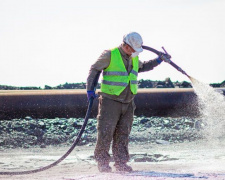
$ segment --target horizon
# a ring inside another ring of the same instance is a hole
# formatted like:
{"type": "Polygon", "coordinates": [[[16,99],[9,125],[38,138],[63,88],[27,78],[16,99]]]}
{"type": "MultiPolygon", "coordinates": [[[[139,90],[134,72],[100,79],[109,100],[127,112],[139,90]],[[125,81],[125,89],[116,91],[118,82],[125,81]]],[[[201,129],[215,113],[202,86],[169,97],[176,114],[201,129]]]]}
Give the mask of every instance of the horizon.
{"type": "MultiPolygon", "coordinates": [[[[30,85],[26,86],[16,86],[12,85],[0,84],[0,86],[16,87],[24,88],[25,87],[32,87],[41,88],[45,88],[45,86],[54,87],[61,86],[59,85],[72,84],[82,84],[82,83],[86,84],[86,82],[74,82],[70,83],[68,82],[64,82],[66,83],[59,84],[55,86],[51,86],[47,84],[43,86],[28,86],[30,85]]],[[[137,81],[143,80],[145,81],[149,81],[149,80],[153,82],[164,82],[165,80],[166,79],[162,80],[157,80],[145,79],[141,79],[137,81]]],[[[192,84],[191,81],[173,81],[170,79],[172,83],[174,83],[179,82],[177,83],[187,82],[191,84],[192,84]]],[[[225,80],[219,83],[214,82],[210,83],[208,83],[208,85],[213,84],[223,84],[221,83],[225,82],[225,80]]],[[[100,84],[100,82],[97,83],[100,84]]]]}

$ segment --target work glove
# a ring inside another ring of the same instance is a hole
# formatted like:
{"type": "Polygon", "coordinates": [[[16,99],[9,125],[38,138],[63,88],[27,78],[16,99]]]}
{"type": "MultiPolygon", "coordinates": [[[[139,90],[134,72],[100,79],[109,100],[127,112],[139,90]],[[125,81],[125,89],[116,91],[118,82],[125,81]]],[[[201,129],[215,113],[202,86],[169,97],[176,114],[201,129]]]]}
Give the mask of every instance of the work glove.
{"type": "Polygon", "coordinates": [[[159,65],[162,61],[160,57],[161,56],[158,56],[159,57],[155,60],[158,62],[159,65]]]}
{"type": "Polygon", "coordinates": [[[87,91],[87,97],[89,102],[92,97],[93,99],[97,97],[97,94],[96,96],[95,91],[91,90],[89,91],[87,91]]]}
{"type": "Polygon", "coordinates": [[[161,61],[163,61],[169,63],[171,63],[171,59],[170,61],[171,56],[169,54],[161,53],[158,58],[159,59],[160,57],[161,61]]]}

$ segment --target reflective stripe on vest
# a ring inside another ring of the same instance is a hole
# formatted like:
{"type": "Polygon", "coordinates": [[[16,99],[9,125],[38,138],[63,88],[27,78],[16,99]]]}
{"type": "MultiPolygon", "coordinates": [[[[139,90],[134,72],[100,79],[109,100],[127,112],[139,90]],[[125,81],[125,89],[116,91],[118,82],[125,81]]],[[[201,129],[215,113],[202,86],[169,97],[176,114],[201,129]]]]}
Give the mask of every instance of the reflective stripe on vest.
{"type": "Polygon", "coordinates": [[[138,81],[134,80],[129,81],[132,83],[130,84],[138,84],[138,81]]]}
{"type": "Polygon", "coordinates": [[[132,73],[137,76],[138,76],[138,72],[136,72],[136,71],[132,69],[131,72],[132,73]]]}
{"type": "Polygon", "coordinates": [[[116,86],[122,86],[126,87],[128,84],[129,83],[117,82],[113,82],[105,80],[102,80],[103,85],[104,84],[116,86]]]}
{"type": "Polygon", "coordinates": [[[115,48],[111,50],[111,58],[110,65],[104,70],[103,75],[103,79],[101,85],[101,91],[108,94],[115,95],[120,95],[123,90],[130,84],[130,88],[132,93],[135,94],[137,93],[137,88],[138,80],[137,82],[138,68],[138,64],[139,62],[138,57],[132,58],[132,62],[133,68],[129,75],[126,69],[122,58],[118,48],[115,48]]]}
{"type": "Polygon", "coordinates": [[[120,72],[112,71],[114,72],[110,71],[112,72],[103,72],[103,75],[113,75],[124,76],[128,76],[128,73],[126,72],[120,72]]]}

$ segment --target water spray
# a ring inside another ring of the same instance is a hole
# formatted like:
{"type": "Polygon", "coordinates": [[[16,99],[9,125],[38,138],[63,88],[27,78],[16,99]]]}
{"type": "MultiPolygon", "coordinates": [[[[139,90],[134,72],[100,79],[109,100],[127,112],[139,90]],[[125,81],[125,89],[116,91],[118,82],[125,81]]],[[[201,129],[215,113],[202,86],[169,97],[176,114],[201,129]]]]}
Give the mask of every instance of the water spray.
{"type": "Polygon", "coordinates": [[[145,49],[148,50],[158,55],[158,56],[162,56],[163,54],[168,55],[163,57],[167,58],[166,62],[173,66],[176,69],[188,77],[191,81],[195,92],[198,97],[198,107],[201,113],[200,117],[204,123],[205,128],[202,128],[202,135],[211,142],[216,142],[214,141],[224,138],[225,140],[225,135],[224,131],[225,125],[225,111],[224,113],[225,105],[225,98],[223,92],[222,94],[220,93],[216,90],[208,85],[201,82],[190,76],[178,66],[173,62],[169,59],[171,58],[169,54],[167,52],[163,46],[162,48],[164,52],[164,53],[147,46],[142,46],[144,50],[145,49]]]}

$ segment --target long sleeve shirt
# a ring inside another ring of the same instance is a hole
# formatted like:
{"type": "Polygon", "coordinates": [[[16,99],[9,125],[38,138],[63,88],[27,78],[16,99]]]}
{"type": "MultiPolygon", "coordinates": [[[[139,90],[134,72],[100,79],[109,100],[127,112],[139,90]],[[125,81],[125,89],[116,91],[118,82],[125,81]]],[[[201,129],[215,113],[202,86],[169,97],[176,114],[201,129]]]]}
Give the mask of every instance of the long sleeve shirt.
{"type": "MultiPolygon", "coordinates": [[[[87,80],[87,90],[92,90],[94,89],[93,84],[94,86],[94,81],[97,75],[109,66],[111,59],[111,50],[105,50],[100,56],[95,63],[91,66],[87,80]]],[[[129,103],[134,99],[135,95],[131,93],[130,87],[129,84],[119,96],[115,95],[112,95],[101,92],[99,92],[99,94],[105,97],[124,103],[129,103]]],[[[159,64],[156,59],[155,59],[147,61],[143,62],[142,63],[139,59],[139,71],[137,72],[143,72],[151,70],[155,67],[159,65],[159,64]]],[[[125,53],[120,45],[118,48],[120,52],[121,56],[125,66],[128,73],[128,75],[131,71],[133,67],[132,62],[132,57],[128,55],[125,53]]]]}

